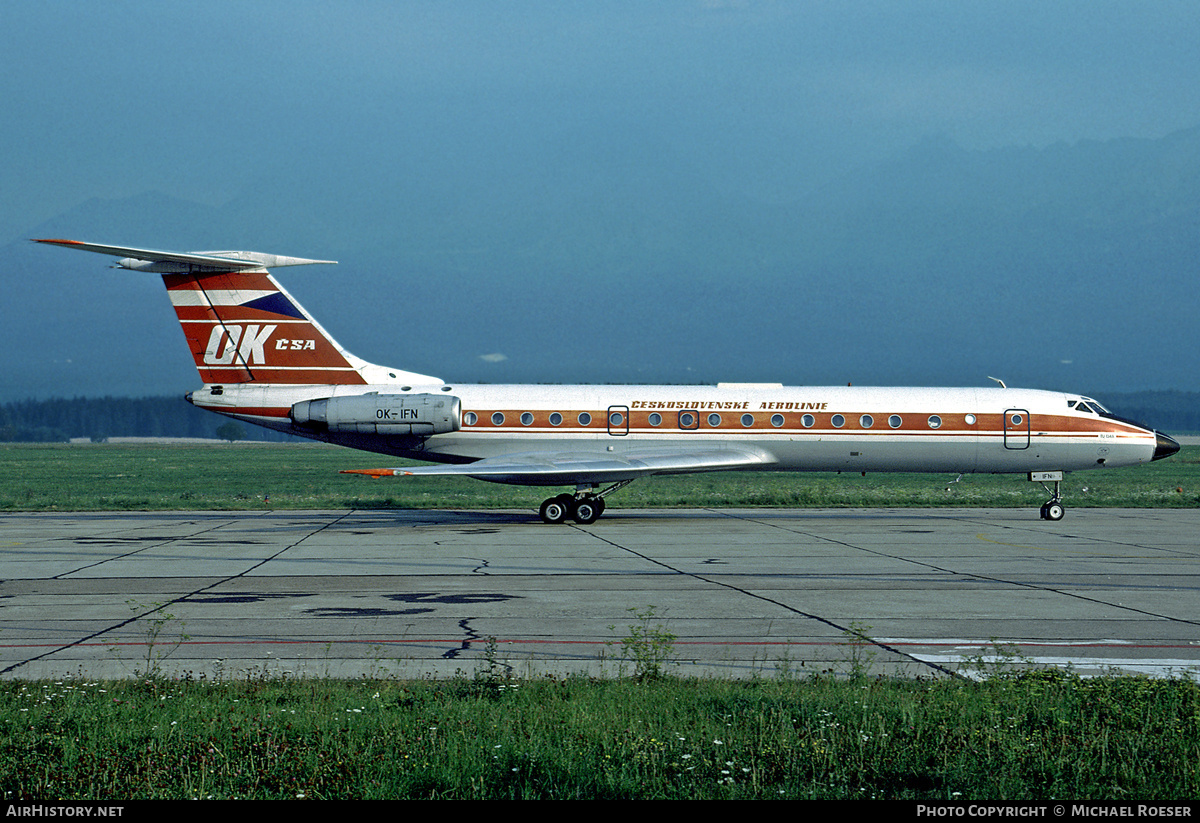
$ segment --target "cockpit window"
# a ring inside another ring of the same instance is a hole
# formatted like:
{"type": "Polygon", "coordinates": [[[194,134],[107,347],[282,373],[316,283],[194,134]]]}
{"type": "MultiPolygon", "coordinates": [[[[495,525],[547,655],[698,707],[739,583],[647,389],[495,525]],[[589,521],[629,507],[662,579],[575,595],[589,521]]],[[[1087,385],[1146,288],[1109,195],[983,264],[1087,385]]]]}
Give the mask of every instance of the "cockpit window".
{"type": "Polygon", "coordinates": [[[1069,407],[1078,411],[1095,414],[1112,415],[1106,408],[1092,398],[1083,397],[1067,401],[1069,407]]]}

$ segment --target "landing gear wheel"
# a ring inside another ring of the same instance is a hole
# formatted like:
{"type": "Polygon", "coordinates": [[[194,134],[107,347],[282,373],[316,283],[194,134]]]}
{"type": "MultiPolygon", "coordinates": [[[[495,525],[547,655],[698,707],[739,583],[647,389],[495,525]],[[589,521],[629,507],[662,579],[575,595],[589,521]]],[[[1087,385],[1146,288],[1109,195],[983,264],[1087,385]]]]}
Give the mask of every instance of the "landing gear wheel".
{"type": "Polygon", "coordinates": [[[569,502],[563,499],[563,495],[546,499],[541,505],[539,512],[541,519],[548,524],[561,524],[567,519],[569,511],[569,502]]]}
{"type": "Polygon", "coordinates": [[[589,496],[576,499],[571,503],[570,512],[571,518],[581,525],[590,525],[598,519],[601,513],[602,505],[598,498],[589,496]]]}
{"type": "Polygon", "coordinates": [[[1048,489],[1043,481],[1042,486],[1050,492],[1051,496],[1049,500],[1041,506],[1040,515],[1042,519],[1050,521],[1058,521],[1064,518],[1065,508],[1062,503],[1061,484],[1062,471],[1036,473],[1032,471],[1029,475],[1030,480],[1039,480],[1048,479],[1053,481],[1053,490],[1048,489]]]}

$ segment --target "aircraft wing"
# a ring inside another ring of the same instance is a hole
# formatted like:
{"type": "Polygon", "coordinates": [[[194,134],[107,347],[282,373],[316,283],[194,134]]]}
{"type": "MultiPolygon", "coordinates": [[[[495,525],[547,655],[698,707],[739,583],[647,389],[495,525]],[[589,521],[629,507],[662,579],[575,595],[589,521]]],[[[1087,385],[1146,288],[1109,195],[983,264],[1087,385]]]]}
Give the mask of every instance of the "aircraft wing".
{"type": "Polygon", "coordinates": [[[362,474],[377,478],[387,476],[437,476],[458,475],[496,482],[520,485],[559,485],[616,482],[652,475],[757,468],[766,468],[777,462],[773,456],[755,448],[717,447],[709,449],[633,452],[619,455],[605,452],[529,452],[486,458],[470,464],[351,470],[341,472],[362,474]]]}

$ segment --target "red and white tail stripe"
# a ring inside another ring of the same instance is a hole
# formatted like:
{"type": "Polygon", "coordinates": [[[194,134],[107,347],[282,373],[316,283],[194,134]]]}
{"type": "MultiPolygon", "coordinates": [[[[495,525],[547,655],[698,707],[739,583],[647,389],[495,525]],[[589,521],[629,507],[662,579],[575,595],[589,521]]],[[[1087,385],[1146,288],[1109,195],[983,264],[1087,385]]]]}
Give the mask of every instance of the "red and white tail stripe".
{"type": "Polygon", "coordinates": [[[210,384],[261,382],[277,384],[363,384],[367,382],[345,351],[285,292],[265,270],[162,275],[202,380],[210,384]]]}

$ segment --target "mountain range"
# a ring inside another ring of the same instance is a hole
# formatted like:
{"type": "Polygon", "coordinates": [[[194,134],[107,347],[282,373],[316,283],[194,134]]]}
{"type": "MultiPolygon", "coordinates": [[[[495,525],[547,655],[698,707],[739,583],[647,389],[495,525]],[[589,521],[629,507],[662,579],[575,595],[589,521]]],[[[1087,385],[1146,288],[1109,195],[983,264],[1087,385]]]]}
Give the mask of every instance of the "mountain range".
{"type": "Polygon", "coordinates": [[[0,402],[36,397],[157,395],[191,390],[199,382],[157,276],[105,268],[105,259],[31,244],[28,237],[58,237],[178,250],[243,249],[340,261],[338,266],[281,270],[280,280],[346,348],[371,361],[469,382],[654,382],[779,381],[790,384],[989,385],[989,375],[1017,385],[1086,393],[1200,389],[1199,291],[1194,271],[1200,250],[1200,127],[1162,137],[972,151],[937,136],[781,204],[755,200],[712,183],[714,176],[660,145],[598,145],[583,134],[564,137],[560,147],[446,168],[423,168],[419,153],[401,152],[394,168],[359,168],[351,157],[316,163],[300,179],[266,175],[220,206],[193,202],[186,192],[149,191],[129,198],[84,202],[4,244],[0,275],[5,307],[0,339],[5,354],[0,402]]]}

